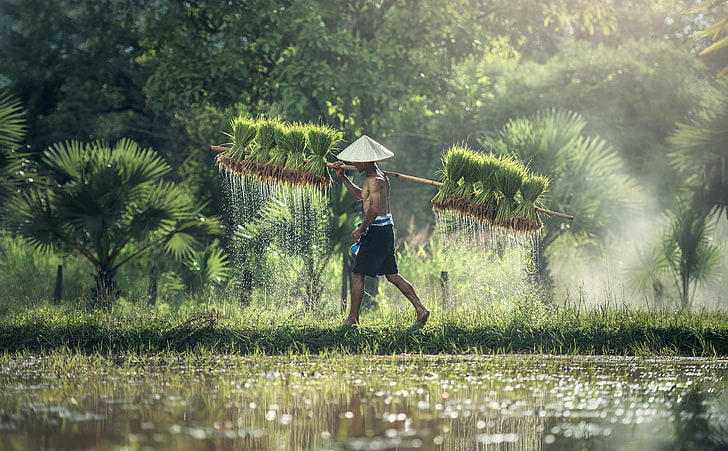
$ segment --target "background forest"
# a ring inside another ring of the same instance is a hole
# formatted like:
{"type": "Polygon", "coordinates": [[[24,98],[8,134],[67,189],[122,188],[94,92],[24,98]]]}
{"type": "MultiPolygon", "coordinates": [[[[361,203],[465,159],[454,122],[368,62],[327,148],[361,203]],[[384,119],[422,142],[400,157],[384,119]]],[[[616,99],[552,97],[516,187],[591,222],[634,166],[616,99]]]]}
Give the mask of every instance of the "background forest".
{"type": "MultiPolygon", "coordinates": [[[[241,267],[235,236],[263,234],[261,221],[240,232],[223,227],[232,211],[209,145],[228,143],[232,117],[247,115],[330,125],[343,133],[343,146],[365,133],[394,151],[397,157],[381,164],[387,170],[436,179],[443,150],[455,143],[517,157],[552,180],[546,207],[576,216],[573,223],[545,216],[539,270],[552,294],[682,309],[698,306],[722,307],[728,282],[727,235],[728,82],[720,76],[728,65],[726,40],[728,5],[725,1],[619,0],[596,2],[585,0],[188,0],[3,0],[0,4],[0,169],[2,176],[0,234],[0,303],[25,305],[52,299],[57,265],[64,267],[63,299],[156,298],[156,283],[165,299],[219,291],[242,298],[253,282],[241,267]]],[[[420,286],[455,265],[502,274],[478,259],[450,260],[432,237],[435,221],[430,202],[437,189],[393,179],[393,200],[402,264],[420,286]]],[[[358,210],[334,187],[331,194],[331,246],[326,252],[347,255],[346,237],[358,210]]],[[[326,261],[339,267],[321,282],[338,292],[346,257],[326,261]]],[[[268,224],[284,213],[268,208],[268,224]]]]}

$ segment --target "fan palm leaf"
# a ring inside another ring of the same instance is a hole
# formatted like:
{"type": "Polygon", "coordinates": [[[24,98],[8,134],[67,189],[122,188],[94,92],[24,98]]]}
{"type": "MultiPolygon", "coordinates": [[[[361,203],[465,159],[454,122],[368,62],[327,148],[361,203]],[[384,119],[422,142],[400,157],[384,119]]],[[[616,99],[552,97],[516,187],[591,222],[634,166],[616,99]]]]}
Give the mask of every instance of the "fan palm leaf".
{"type": "Polygon", "coordinates": [[[15,152],[15,148],[19,146],[25,135],[25,121],[22,114],[22,107],[19,101],[5,91],[0,94],[0,207],[3,207],[5,203],[13,194],[20,180],[18,175],[22,167],[22,157],[15,152]]]}
{"type": "Polygon", "coordinates": [[[120,266],[155,248],[162,247],[176,257],[190,256],[199,236],[220,233],[218,220],[201,216],[202,205],[195,205],[185,190],[175,184],[160,180],[169,170],[169,166],[151,150],[143,149],[132,141],[122,140],[113,147],[101,142],[86,145],[76,142],[62,143],[52,146],[42,159],[56,174],[61,183],[50,183],[46,186],[32,188],[22,195],[16,207],[19,231],[34,245],[41,248],[55,247],[65,250],[74,250],[85,257],[95,268],[97,285],[96,291],[99,301],[108,302],[113,293],[113,277],[120,266]]]}
{"type": "Polygon", "coordinates": [[[717,86],[714,101],[707,105],[693,115],[691,121],[686,124],[679,124],[676,132],[668,139],[673,151],[669,154],[672,164],[684,178],[685,187],[695,193],[693,199],[705,216],[714,210],[723,210],[728,216],[728,149],[725,144],[728,140],[728,81],[721,81],[717,86]]]}

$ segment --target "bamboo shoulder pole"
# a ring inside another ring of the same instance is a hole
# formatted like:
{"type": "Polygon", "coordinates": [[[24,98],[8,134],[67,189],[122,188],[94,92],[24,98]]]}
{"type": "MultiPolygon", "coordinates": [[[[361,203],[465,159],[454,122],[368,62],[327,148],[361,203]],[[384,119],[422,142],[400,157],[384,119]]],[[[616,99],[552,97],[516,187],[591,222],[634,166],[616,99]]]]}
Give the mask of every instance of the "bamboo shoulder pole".
{"type": "Polygon", "coordinates": [[[535,210],[541,213],[547,214],[553,216],[569,220],[574,220],[574,216],[558,212],[545,209],[537,207],[535,207],[535,210]]]}
{"type": "MultiPolygon", "coordinates": [[[[382,171],[385,175],[406,180],[413,181],[439,187],[444,183],[436,181],[409,175],[394,172],[382,171]]],[[[537,207],[535,207],[536,211],[553,216],[569,220],[573,220],[574,216],[537,207]]],[[[210,146],[211,150],[218,152],[223,152],[229,150],[229,147],[218,146],[210,146]]],[[[352,171],[356,170],[356,167],[348,165],[342,165],[343,169],[352,171]]],[[[334,164],[326,162],[326,165],[331,168],[334,168],[334,164]]]]}

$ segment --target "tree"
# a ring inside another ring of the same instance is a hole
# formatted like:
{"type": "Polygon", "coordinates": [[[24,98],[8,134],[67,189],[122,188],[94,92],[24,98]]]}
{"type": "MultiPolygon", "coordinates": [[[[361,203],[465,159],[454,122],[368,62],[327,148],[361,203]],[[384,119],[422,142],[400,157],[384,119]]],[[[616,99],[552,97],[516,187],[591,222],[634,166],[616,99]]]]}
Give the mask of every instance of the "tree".
{"type": "MultiPolygon", "coordinates": [[[[351,276],[351,272],[354,262],[354,255],[351,250],[351,232],[356,226],[356,220],[361,217],[361,208],[359,202],[345,189],[341,183],[334,183],[331,188],[330,195],[329,211],[331,216],[330,239],[332,243],[332,253],[338,254],[341,258],[342,265],[341,280],[341,292],[340,297],[342,301],[342,308],[346,308],[346,301],[349,297],[351,276]]],[[[363,302],[368,302],[369,298],[367,296],[363,302]]]]}
{"type": "Polygon", "coordinates": [[[316,0],[236,1],[218,1],[208,2],[171,2],[158,22],[157,33],[145,41],[147,51],[143,63],[154,72],[147,82],[147,90],[161,109],[173,108],[183,103],[207,100],[225,106],[237,103],[258,107],[276,105],[288,120],[324,121],[352,133],[382,133],[391,129],[399,108],[412,96],[427,96],[443,88],[453,62],[479,49],[475,36],[483,26],[469,14],[479,3],[472,0],[459,0],[450,2],[395,0],[367,0],[328,2],[316,0]]]}
{"type": "Polygon", "coordinates": [[[203,205],[196,205],[189,195],[175,184],[162,180],[171,168],[153,150],[142,148],[132,140],[120,140],[113,147],[103,142],[85,143],[74,141],[55,144],[44,153],[42,161],[49,167],[55,179],[44,186],[31,189],[23,193],[15,206],[19,230],[34,246],[43,249],[53,248],[76,253],[92,264],[95,272],[95,287],[94,298],[98,306],[108,306],[116,294],[115,275],[120,267],[160,247],[178,259],[192,254],[200,236],[220,233],[218,220],[200,215],[203,205]]]}
{"type": "Polygon", "coordinates": [[[83,0],[7,0],[0,3],[0,76],[7,80],[8,86],[28,110],[28,145],[31,152],[39,153],[55,142],[71,139],[83,141],[101,139],[113,141],[133,134],[137,142],[157,145],[174,139],[174,133],[167,134],[167,125],[149,110],[143,88],[147,75],[138,62],[141,52],[139,41],[140,30],[136,30],[141,7],[147,3],[140,0],[101,0],[90,2],[83,0]]]}
{"type": "Polygon", "coordinates": [[[19,181],[18,172],[21,168],[22,164],[20,159],[14,154],[25,135],[25,121],[22,115],[22,108],[18,100],[6,92],[0,92],[0,211],[4,208],[7,201],[13,195],[19,181]]]}
{"type": "Polygon", "coordinates": [[[709,83],[701,78],[701,64],[685,49],[666,42],[650,41],[633,41],[616,48],[584,42],[563,44],[557,53],[541,62],[530,60],[474,60],[460,66],[450,98],[443,102],[441,119],[431,125],[434,135],[474,139],[490,135],[514,118],[527,116],[537,111],[555,108],[576,112],[586,120],[585,133],[608,138],[614,149],[623,159],[629,173],[644,182],[644,186],[653,187],[658,200],[669,206],[675,197],[674,172],[665,156],[669,149],[667,140],[674,130],[675,123],[684,118],[685,112],[696,108],[709,91],[709,83]]]}
{"type": "Polygon", "coordinates": [[[679,291],[679,297],[682,310],[689,309],[693,302],[695,291],[695,286],[699,283],[708,281],[719,265],[719,248],[712,244],[710,240],[713,231],[708,219],[700,211],[693,207],[686,201],[679,199],[676,208],[667,213],[668,228],[663,246],[668,270],[675,280],[675,284],[679,291]]]}
{"type": "Polygon", "coordinates": [[[706,217],[701,210],[701,206],[691,204],[686,197],[678,198],[675,207],[665,213],[663,231],[656,242],[648,243],[638,249],[638,260],[629,266],[628,280],[632,288],[643,293],[654,295],[657,301],[665,297],[668,285],[663,278],[667,276],[677,291],[680,310],[689,310],[692,305],[698,285],[709,282],[720,265],[720,248],[712,243],[713,225],[710,218],[706,217]]]}
{"type": "Polygon", "coordinates": [[[705,102],[702,108],[694,112],[687,123],[680,124],[669,140],[673,151],[670,155],[672,163],[684,178],[684,188],[693,193],[693,200],[701,215],[707,216],[714,212],[725,212],[728,218],[728,145],[728,81],[717,82],[716,89],[712,90],[713,96],[705,102]]]}
{"type": "Polygon", "coordinates": [[[272,288],[288,277],[295,279],[295,287],[303,287],[302,297],[307,308],[318,304],[323,290],[321,277],[333,253],[331,242],[327,237],[330,219],[325,201],[312,193],[297,188],[281,187],[277,194],[263,199],[253,218],[243,224],[239,224],[235,233],[242,259],[243,269],[252,273],[256,283],[272,288]],[[271,267],[270,260],[278,264],[271,267]]]}

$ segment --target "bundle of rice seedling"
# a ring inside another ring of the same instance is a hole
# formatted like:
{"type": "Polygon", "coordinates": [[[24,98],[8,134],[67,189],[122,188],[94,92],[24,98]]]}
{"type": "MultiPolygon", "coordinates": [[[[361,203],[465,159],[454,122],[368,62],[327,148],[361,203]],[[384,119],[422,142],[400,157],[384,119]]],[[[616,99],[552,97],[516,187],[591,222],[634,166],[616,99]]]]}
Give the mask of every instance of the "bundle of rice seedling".
{"type": "Polygon", "coordinates": [[[472,165],[471,160],[471,154],[474,152],[465,145],[459,144],[455,144],[445,151],[441,159],[442,164],[442,168],[439,172],[443,183],[435,196],[431,201],[434,208],[441,210],[454,210],[458,203],[456,196],[459,187],[459,183],[463,178],[464,173],[468,171],[468,164],[472,165]]]}
{"type": "Polygon", "coordinates": [[[305,162],[305,153],[308,143],[308,131],[307,126],[297,123],[288,127],[281,136],[281,140],[278,146],[286,149],[287,157],[285,163],[280,172],[280,181],[294,184],[298,184],[302,183],[302,172],[305,162]]]}
{"type": "Polygon", "coordinates": [[[253,176],[263,179],[267,170],[266,165],[269,159],[270,149],[276,146],[274,136],[275,130],[280,127],[280,122],[278,119],[264,118],[256,121],[257,137],[254,143],[250,146],[250,150],[245,160],[240,163],[241,168],[244,174],[253,176]]]}
{"type": "Polygon", "coordinates": [[[335,148],[342,138],[342,133],[326,125],[310,125],[308,128],[308,146],[310,153],[306,162],[303,168],[303,183],[322,189],[328,188],[331,183],[331,175],[326,165],[327,157],[335,148]]]}
{"type": "Polygon", "coordinates": [[[471,203],[475,193],[475,186],[479,180],[483,159],[481,154],[472,151],[466,154],[466,157],[461,167],[461,173],[462,177],[453,193],[454,208],[464,214],[470,214],[472,207],[471,203]]]}
{"type": "Polygon", "coordinates": [[[529,174],[525,178],[520,188],[521,197],[521,201],[514,215],[518,222],[516,226],[519,230],[526,232],[534,232],[540,230],[543,225],[536,208],[541,206],[540,200],[542,196],[546,191],[551,181],[545,176],[533,174],[529,174]]]}
{"type": "Polygon", "coordinates": [[[481,221],[492,221],[494,213],[497,207],[500,196],[496,188],[494,175],[500,167],[500,159],[492,154],[487,154],[482,156],[479,178],[476,188],[476,193],[471,202],[471,209],[472,215],[481,221]]]}
{"type": "Polygon", "coordinates": [[[232,146],[230,150],[225,152],[225,156],[238,160],[242,160],[245,159],[248,152],[248,148],[257,136],[258,127],[256,121],[246,116],[240,116],[231,120],[231,126],[233,133],[227,135],[232,138],[232,146]]]}
{"type": "Polygon", "coordinates": [[[274,143],[269,149],[268,159],[263,165],[263,178],[267,180],[281,180],[280,172],[285,165],[288,155],[288,151],[282,142],[286,139],[287,129],[287,125],[283,123],[280,122],[271,124],[272,128],[270,134],[267,138],[268,143],[274,143]]]}
{"type": "Polygon", "coordinates": [[[500,159],[500,167],[494,174],[495,187],[502,196],[499,200],[494,219],[495,224],[502,227],[511,228],[509,220],[516,211],[517,203],[516,197],[522,184],[523,179],[526,175],[526,170],[518,161],[513,158],[508,157],[500,159]]]}
{"type": "Polygon", "coordinates": [[[244,175],[247,171],[243,162],[248,154],[248,148],[254,140],[257,134],[257,125],[254,120],[246,116],[240,116],[231,120],[231,125],[232,133],[225,133],[232,141],[232,146],[218,157],[218,164],[223,166],[228,170],[244,175]]]}

